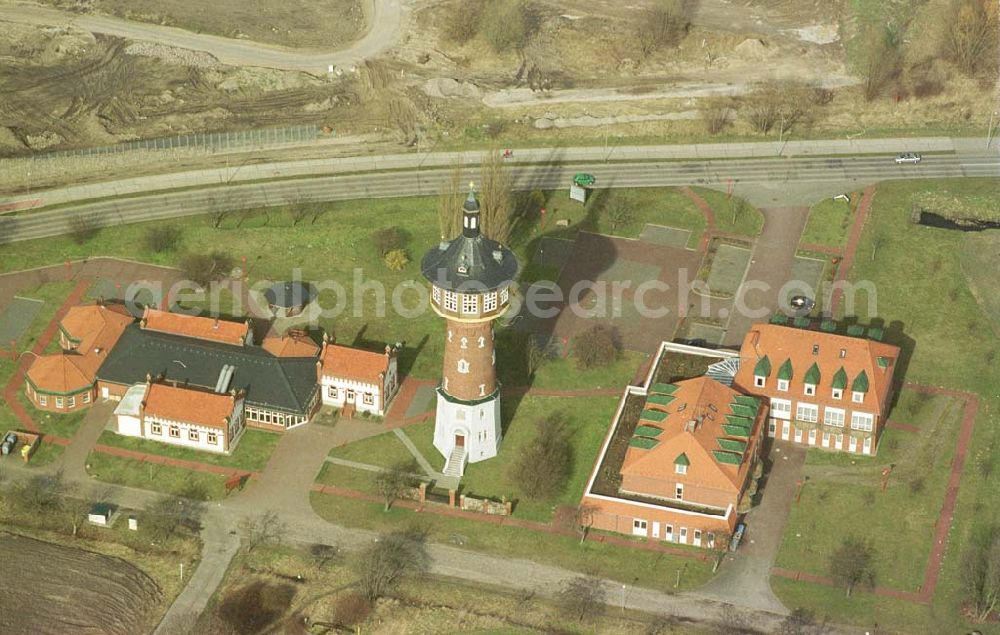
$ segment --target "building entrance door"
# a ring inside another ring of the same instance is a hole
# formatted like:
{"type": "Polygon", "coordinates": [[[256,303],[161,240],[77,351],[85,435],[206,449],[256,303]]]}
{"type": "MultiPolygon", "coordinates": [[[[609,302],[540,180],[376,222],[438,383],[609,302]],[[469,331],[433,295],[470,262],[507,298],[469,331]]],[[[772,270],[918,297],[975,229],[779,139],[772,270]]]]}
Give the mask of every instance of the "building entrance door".
{"type": "Polygon", "coordinates": [[[465,435],[458,433],[456,433],[455,438],[455,446],[464,448],[465,444],[465,435]]]}
{"type": "Polygon", "coordinates": [[[346,392],[346,402],[353,404],[356,398],[356,391],[349,388],[346,392]]]}

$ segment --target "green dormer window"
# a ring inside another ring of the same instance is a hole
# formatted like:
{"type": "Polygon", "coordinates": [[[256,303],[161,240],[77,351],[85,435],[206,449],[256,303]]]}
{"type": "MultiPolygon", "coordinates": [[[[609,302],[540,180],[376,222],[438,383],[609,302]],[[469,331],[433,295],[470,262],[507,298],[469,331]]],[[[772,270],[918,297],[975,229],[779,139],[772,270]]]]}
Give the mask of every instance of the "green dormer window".
{"type": "Polygon", "coordinates": [[[869,381],[866,372],[862,370],[853,381],[852,386],[852,391],[855,392],[866,393],[869,389],[869,381]]]}
{"type": "Polygon", "coordinates": [[[771,374],[771,364],[769,358],[765,355],[758,360],[754,368],[754,383],[755,387],[764,387],[766,383],[766,378],[771,374]]]}
{"type": "Polygon", "coordinates": [[[689,466],[690,462],[686,454],[682,453],[676,458],[674,462],[675,468],[675,473],[680,474],[686,474],[689,466]]]}
{"type": "Polygon", "coordinates": [[[816,393],[816,386],[819,384],[821,376],[818,365],[814,362],[807,371],[804,377],[804,391],[807,396],[814,396],[816,393]]]}
{"type": "Polygon", "coordinates": [[[778,374],[778,379],[789,381],[792,379],[793,373],[793,368],[790,359],[786,359],[779,369],[778,374]]]}
{"type": "Polygon", "coordinates": [[[848,379],[846,372],[843,367],[841,367],[834,375],[832,379],[832,388],[842,390],[846,388],[848,379]]]}

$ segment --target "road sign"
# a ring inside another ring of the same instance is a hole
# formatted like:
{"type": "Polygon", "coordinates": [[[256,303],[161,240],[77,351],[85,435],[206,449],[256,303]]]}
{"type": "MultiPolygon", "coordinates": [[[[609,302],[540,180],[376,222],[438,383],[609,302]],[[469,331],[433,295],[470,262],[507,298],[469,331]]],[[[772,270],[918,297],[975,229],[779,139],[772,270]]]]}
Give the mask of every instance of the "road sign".
{"type": "Polygon", "coordinates": [[[571,200],[578,201],[582,203],[586,203],[587,193],[587,189],[579,186],[574,183],[570,187],[570,196],[571,200]]]}

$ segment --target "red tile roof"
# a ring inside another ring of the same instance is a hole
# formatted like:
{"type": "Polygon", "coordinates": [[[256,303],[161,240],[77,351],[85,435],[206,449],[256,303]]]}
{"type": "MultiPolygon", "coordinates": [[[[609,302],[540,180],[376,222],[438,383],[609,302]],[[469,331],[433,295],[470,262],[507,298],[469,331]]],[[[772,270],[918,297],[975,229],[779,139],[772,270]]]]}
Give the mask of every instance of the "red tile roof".
{"type": "Polygon", "coordinates": [[[657,442],[654,447],[648,449],[632,446],[628,448],[621,472],[624,478],[635,476],[676,482],[675,462],[682,455],[686,455],[689,466],[683,482],[739,493],[749,468],[749,457],[761,418],[759,414],[753,421],[750,437],[730,436],[723,427],[739,392],[705,376],[677,382],[676,388],[663,405],[650,396],[646,399],[645,412],[654,411],[667,414],[660,421],[640,419],[639,426],[657,427],[663,431],[654,437],[657,442]],[[727,450],[719,443],[720,438],[747,442],[740,463],[728,463],[718,460],[714,453],[727,450]]]}
{"type": "Polygon", "coordinates": [[[60,323],[60,327],[74,342],[78,342],[78,348],[82,354],[95,348],[110,349],[117,341],[126,327],[134,321],[132,317],[117,307],[97,304],[71,307],[60,323]]]}
{"type": "Polygon", "coordinates": [[[231,394],[220,394],[212,392],[159,383],[149,384],[144,400],[144,413],[168,420],[225,429],[227,424],[227,418],[231,416],[236,406],[236,397],[231,394]]]}
{"type": "Polygon", "coordinates": [[[273,355],[280,357],[316,357],[321,348],[307,335],[295,333],[286,333],[281,335],[269,334],[262,340],[262,347],[273,355]]]}
{"type": "Polygon", "coordinates": [[[750,393],[786,398],[802,399],[824,406],[843,407],[851,402],[852,383],[863,371],[868,381],[868,392],[864,400],[864,410],[881,415],[892,386],[892,377],[899,354],[899,347],[873,340],[819,331],[768,324],[755,325],[745,337],[740,351],[741,363],[733,385],[750,393]],[[771,371],[764,388],[754,387],[754,372],[759,360],[767,356],[771,371]],[[806,397],[804,393],[805,376],[815,362],[820,376],[815,395],[806,397]],[[792,372],[788,391],[777,392],[777,374],[786,360],[790,361],[792,372]],[[842,367],[847,375],[843,400],[832,399],[832,380],[842,367]]]}
{"type": "Polygon", "coordinates": [[[144,313],[141,324],[143,328],[147,330],[235,345],[244,345],[251,330],[248,322],[232,322],[209,317],[190,316],[147,308],[144,313]]]}
{"type": "Polygon", "coordinates": [[[85,390],[93,385],[96,368],[90,369],[83,356],[75,353],[60,353],[36,358],[27,372],[27,379],[36,390],[43,393],[60,394],[76,393],[85,390]]]}
{"type": "Polygon", "coordinates": [[[376,353],[328,343],[324,347],[321,357],[321,372],[322,376],[348,379],[381,386],[382,380],[380,376],[388,371],[390,356],[386,353],[376,353]]]}

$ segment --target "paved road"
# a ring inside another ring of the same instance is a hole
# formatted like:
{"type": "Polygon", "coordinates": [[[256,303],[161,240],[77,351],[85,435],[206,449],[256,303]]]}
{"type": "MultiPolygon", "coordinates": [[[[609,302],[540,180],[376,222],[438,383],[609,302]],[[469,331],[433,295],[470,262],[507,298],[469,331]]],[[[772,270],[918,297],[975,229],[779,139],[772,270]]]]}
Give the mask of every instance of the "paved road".
{"type": "MultiPolygon", "coordinates": [[[[241,493],[218,503],[209,503],[202,519],[203,557],[185,588],[168,611],[156,633],[182,633],[194,614],[200,613],[221,581],[239,543],[233,533],[242,518],[275,508],[286,525],[286,540],[304,544],[323,543],[349,550],[364,548],[376,538],[376,532],[336,525],[317,516],[308,503],[308,490],[322,461],[337,439],[336,429],[313,425],[287,432],[280,441],[260,479],[241,493]]],[[[526,560],[508,558],[432,543],[428,548],[433,573],[481,583],[531,591],[547,596],[553,595],[564,582],[579,575],[575,572],[526,560]]],[[[653,590],[627,586],[625,596],[625,608],[700,621],[720,621],[727,603],[695,594],[669,594],[653,590]]],[[[104,484],[68,471],[64,477],[83,494],[128,508],[143,509],[161,496],[144,490],[104,484]]],[[[738,605],[735,609],[763,632],[774,632],[783,618],[783,614],[738,605]]],[[[35,474],[56,469],[58,464],[35,470],[15,464],[4,472],[8,480],[26,479],[35,474]]],[[[604,584],[609,604],[621,606],[622,584],[606,579],[604,584]]]]}
{"type": "MultiPolygon", "coordinates": [[[[327,160],[327,173],[308,177],[256,182],[215,180],[209,185],[176,191],[163,191],[142,196],[134,195],[146,183],[148,189],[162,188],[170,181],[184,188],[185,179],[136,179],[76,188],[40,195],[43,200],[64,201],[74,195],[91,202],[61,203],[58,209],[30,211],[16,215],[0,216],[0,244],[68,233],[70,219],[80,215],[92,218],[102,226],[203,214],[216,209],[251,208],[300,201],[321,201],[429,195],[435,195],[450,174],[446,168],[420,169],[393,156],[377,164],[383,172],[329,174],[339,169],[350,170],[351,163],[338,164],[327,160]],[[101,193],[107,198],[92,200],[101,193]]],[[[573,153],[553,151],[545,164],[513,164],[515,190],[552,189],[565,186],[576,171],[593,172],[600,187],[652,187],[686,185],[768,184],[783,183],[847,183],[859,187],[883,180],[970,177],[1000,177],[1000,161],[996,156],[980,153],[928,155],[920,165],[898,166],[887,156],[758,158],[603,163],[593,159],[577,158],[573,153]]],[[[405,155],[412,162],[420,157],[405,155]]]]}
{"type": "Polygon", "coordinates": [[[129,39],[149,41],[171,46],[207,52],[225,64],[237,66],[256,66],[305,72],[317,75],[327,73],[329,65],[351,67],[380,54],[395,44],[405,29],[407,8],[403,6],[404,0],[372,0],[369,21],[372,27],[361,39],[342,50],[322,51],[288,48],[248,41],[195,33],[177,28],[129,21],[107,16],[69,13],[34,4],[0,4],[0,20],[40,25],[72,25],[85,30],[129,39]]]}

